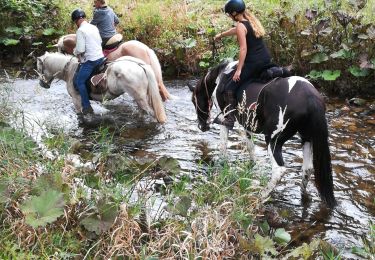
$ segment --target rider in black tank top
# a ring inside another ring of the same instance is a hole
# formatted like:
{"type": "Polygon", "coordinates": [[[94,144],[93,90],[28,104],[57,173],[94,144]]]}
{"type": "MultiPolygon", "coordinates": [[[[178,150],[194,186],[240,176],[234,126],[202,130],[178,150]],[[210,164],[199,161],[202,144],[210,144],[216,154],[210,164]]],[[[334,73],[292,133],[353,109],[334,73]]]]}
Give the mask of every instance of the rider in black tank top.
{"type": "Polygon", "coordinates": [[[232,79],[225,85],[224,99],[228,106],[226,111],[224,111],[226,115],[224,120],[217,119],[213,122],[224,125],[231,129],[234,127],[235,117],[233,111],[235,110],[236,102],[236,91],[242,84],[251,80],[259,78],[261,71],[271,65],[271,57],[267,48],[263,40],[264,30],[261,24],[254,15],[250,14],[245,11],[245,3],[241,0],[228,0],[224,8],[226,14],[232,18],[232,20],[237,22],[237,26],[215,36],[215,39],[219,39],[223,36],[229,36],[236,35],[240,46],[239,62],[238,63],[232,79]]]}
{"type": "Polygon", "coordinates": [[[261,61],[266,62],[270,62],[271,58],[271,57],[262,37],[261,38],[257,38],[254,34],[254,33],[249,21],[245,20],[244,21],[240,21],[240,23],[244,24],[247,30],[246,38],[247,46],[247,54],[245,59],[245,63],[255,63],[261,61]]]}

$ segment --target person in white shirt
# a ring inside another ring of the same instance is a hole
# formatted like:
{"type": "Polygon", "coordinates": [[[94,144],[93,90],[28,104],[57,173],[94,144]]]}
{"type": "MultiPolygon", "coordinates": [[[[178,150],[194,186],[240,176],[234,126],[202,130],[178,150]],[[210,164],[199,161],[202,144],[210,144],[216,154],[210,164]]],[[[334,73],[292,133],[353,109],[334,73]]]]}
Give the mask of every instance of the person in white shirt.
{"type": "Polygon", "coordinates": [[[76,33],[77,40],[76,41],[76,46],[73,52],[74,55],[78,57],[80,64],[78,71],[74,80],[74,84],[76,88],[78,88],[81,98],[82,110],[82,114],[94,113],[90,104],[88,91],[87,88],[86,83],[89,78],[96,67],[103,63],[104,57],[101,45],[102,41],[97,27],[91,24],[86,21],[86,15],[84,11],[80,9],[77,9],[72,12],[71,17],[72,21],[77,25],[78,29],[76,33]]]}

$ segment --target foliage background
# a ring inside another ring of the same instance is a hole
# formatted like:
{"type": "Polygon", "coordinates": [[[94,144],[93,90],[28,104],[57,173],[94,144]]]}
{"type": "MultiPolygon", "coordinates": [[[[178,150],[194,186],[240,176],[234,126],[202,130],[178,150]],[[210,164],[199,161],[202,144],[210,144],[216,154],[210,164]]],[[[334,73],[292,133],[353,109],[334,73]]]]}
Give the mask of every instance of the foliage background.
{"type": "MultiPolygon", "coordinates": [[[[375,95],[375,47],[375,0],[310,0],[306,1],[284,0],[271,0],[267,1],[255,0],[247,2],[248,9],[257,15],[267,30],[266,40],[276,62],[282,66],[293,65],[295,74],[310,77],[318,87],[323,87],[329,91],[349,98],[355,95],[375,95]]],[[[234,25],[221,11],[225,1],[207,0],[162,1],[158,0],[108,0],[108,4],[113,8],[120,18],[118,30],[125,36],[125,40],[136,39],[148,45],[156,51],[163,67],[165,75],[175,77],[200,73],[225,58],[236,58],[238,51],[234,37],[214,43],[212,39],[215,34],[234,25]]],[[[74,33],[75,29],[70,20],[70,12],[78,7],[84,8],[90,20],[92,13],[92,1],[32,0],[5,0],[0,3],[2,17],[0,31],[0,44],[5,45],[1,52],[1,60],[10,60],[15,63],[25,63],[28,55],[33,49],[40,53],[51,48],[61,34],[74,33]]]]}

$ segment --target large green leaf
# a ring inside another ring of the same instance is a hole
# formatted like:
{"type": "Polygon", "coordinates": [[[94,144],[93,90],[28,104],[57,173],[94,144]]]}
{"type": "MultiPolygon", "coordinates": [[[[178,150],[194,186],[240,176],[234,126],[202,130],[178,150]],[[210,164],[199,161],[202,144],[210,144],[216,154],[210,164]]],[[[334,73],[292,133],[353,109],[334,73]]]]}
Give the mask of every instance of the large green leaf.
{"type": "Polygon", "coordinates": [[[337,79],[341,75],[341,71],[339,70],[333,70],[335,71],[328,70],[324,70],[321,76],[324,80],[329,81],[333,81],[337,79]]]}
{"type": "Polygon", "coordinates": [[[332,58],[336,58],[345,59],[352,58],[353,56],[352,52],[348,50],[342,49],[338,50],[340,51],[335,52],[330,55],[332,58]]]}
{"type": "Polygon", "coordinates": [[[17,35],[21,35],[23,32],[22,28],[13,26],[9,27],[8,26],[5,30],[6,32],[13,33],[17,35]]]}
{"type": "Polygon", "coordinates": [[[274,235],[274,241],[280,244],[287,244],[291,239],[291,235],[287,232],[286,232],[284,228],[277,228],[274,235]]]}
{"type": "Polygon", "coordinates": [[[352,65],[354,66],[352,66],[348,69],[351,74],[356,77],[364,77],[368,76],[370,72],[369,71],[368,69],[361,69],[360,67],[356,66],[352,65]]]}
{"type": "Polygon", "coordinates": [[[253,248],[257,253],[261,255],[261,256],[267,252],[271,253],[273,255],[277,255],[277,252],[275,248],[272,239],[267,236],[268,237],[263,237],[256,233],[254,242],[253,246],[255,247],[253,248]]]}
{"type": "Polygon", "coordinates": [[[317,53],[315,54],[310,62],[310,63],[314,63],[318,64],[328,60],[329,58],[325,53],[321,52],[319,53],[317,53]]]}
{"type": "Polygon", "coordinates": [[[43,35],[48,36],[50,36],[57,33],[57,30],[53,28],[48,28],[43,31],[43,35]]]}
{"type": "Polygon", "coordinates": [[[88,216],[81,221],[81,224],[89,231],[94,232],[98,235],[109,230],[113,224],[118,214],[118,207],[112,203],[106,202],[102,202],[98,203],[98,211],[95,213],[88,216]]]}
{"type": "Polygon", "coordinates": [[[307,75],[305,76],[307,77],[314,80],[318,79],[322,76],[322,72],[315,70],[311,70],[313,71],[309,71],[311,72],[307,75]]]}
{"type": "Polygon", "coordinates": [[[16,45],[20,42],[19,40],[6,38],[7,39],[2,40],[2,43],[6,46],[11,46],[16,45]]]}
{"type": "Polygon", "coordinates": [[[47,190],[42,193],[38,196],[34,196],[23,204],[21,207],[23,214],[25,215],[26,223],[35,228],[41,226],[45,226],[46,224],[54,222],[57,218],[63,215],[64,211],[63,209],[65,204],[63,197],[63,194],[57,191],[53,190],[47,190]]]}

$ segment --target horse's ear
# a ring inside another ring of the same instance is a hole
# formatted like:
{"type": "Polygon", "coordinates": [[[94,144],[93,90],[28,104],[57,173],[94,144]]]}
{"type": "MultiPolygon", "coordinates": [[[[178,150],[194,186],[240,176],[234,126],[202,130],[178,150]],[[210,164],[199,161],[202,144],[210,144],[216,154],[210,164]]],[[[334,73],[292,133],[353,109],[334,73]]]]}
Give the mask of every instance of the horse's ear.
{"type": "Polygon", "coordinates": [[[191,83],[187,83],[188,86],[191,92],[194,92],[195,88],[192,84],[191,86],[191,83]]]}

